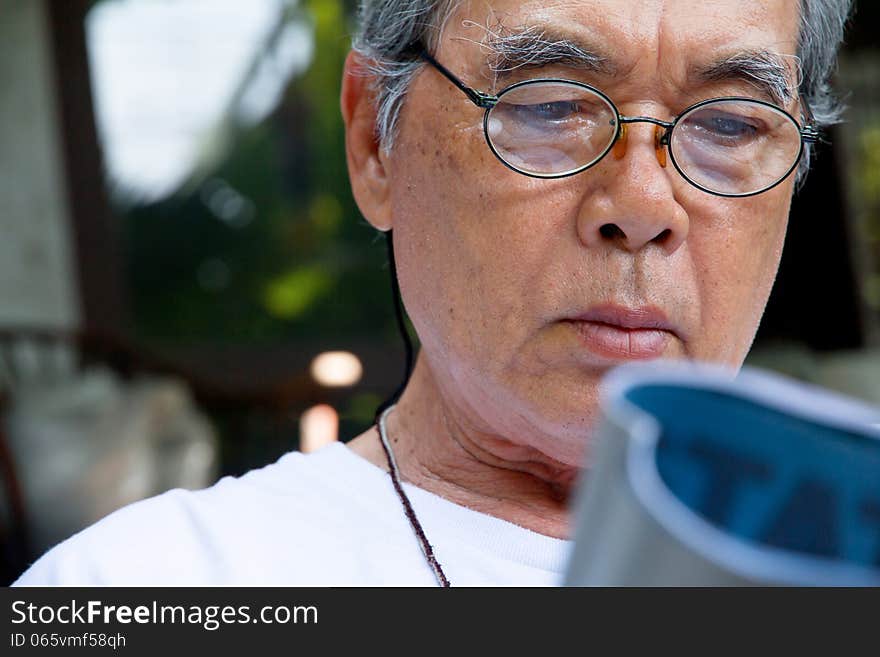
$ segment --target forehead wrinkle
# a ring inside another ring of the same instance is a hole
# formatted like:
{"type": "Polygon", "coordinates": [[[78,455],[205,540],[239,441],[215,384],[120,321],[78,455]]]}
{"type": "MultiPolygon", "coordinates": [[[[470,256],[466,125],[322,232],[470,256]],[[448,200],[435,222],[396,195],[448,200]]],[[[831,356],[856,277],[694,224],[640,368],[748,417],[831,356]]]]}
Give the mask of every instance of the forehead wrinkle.
{"type": "Polygon", "coordinates": [[[705,65],[695,66],[691,72],[691,77],[701,82],[740,81],[750,84],[776,103],[785,105],[795,97],[797,84],[792,83],[785,57],[768,50],[756,50],[752,51],[740,51],[705,65]]]}

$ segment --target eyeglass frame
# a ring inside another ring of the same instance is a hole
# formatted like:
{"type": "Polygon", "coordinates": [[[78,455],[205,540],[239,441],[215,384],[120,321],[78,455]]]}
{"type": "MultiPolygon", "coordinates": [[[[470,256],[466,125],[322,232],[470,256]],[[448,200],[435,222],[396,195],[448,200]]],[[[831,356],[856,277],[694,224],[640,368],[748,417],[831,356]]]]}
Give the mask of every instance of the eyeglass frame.
{"type": "Polygon", "coordinates": [[[685,181],[706,193],[725,198],[745,198],[767,192],[785,181],[798,166],[803,156],[805,145],[817,143],[821,134],[814,124],[814,118],[808,104],[802,94],[799,95],[805,121],[803,126],[786,110],[772,103],[758,99],[738,96],[710,98],[698,102],[686,108],[669,122],[652,117],[642,116],[623,116],[616,105],[604,92],[584,82],[561,78],[534,78],[517,82],[505,87],[495,95],[479,91],[466,85],[455,75],[439,62],[423,47],[417,51],[420,58],[430,64],[461,91],[478,107],[485,110],[483,121],[484,136],[490,149],[499,161],[508,168],[522,175],[540,179],[559,179],[579,174],[602,161],[614,147],[623,133],[625,125],[643,122],[649,123],[665,129],[658,141],[659,146],[665,146],[674,167],[685,181]],[[783,114],[797,126],[801,138],[798,154],[790,168],[773,184],[757,191],[741,194],[733,194],[714,191],[696,182],[683,172],[676,160],[670,145],[671,135],[679,120],[693,111],[705,105],[717,103],[723,101],[745,101],[769,107],[783,114]],[[562,83],[575,85],[598,95],[614,110],[616,123],[614,137],[598,157],[577,169],[559,174],[536,174],[519,169],[506,161],[497,150],[489,135],[488,126],[489,115],[502,96],[516,88],[537,83],[562,83]]]}

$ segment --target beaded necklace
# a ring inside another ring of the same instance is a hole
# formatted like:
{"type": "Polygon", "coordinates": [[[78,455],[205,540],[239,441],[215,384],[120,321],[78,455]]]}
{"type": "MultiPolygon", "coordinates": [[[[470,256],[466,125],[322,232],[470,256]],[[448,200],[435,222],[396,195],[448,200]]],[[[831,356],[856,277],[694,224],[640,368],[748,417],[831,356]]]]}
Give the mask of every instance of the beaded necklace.
{"type": "Polygon", "coordinates": [[[386,420],[391,410],[396,406],[392,405],[385,409],[380,416],[377,424],[381,442],[389,465],[389,471],[394,488],[400,500],[407,518],[420,544],[423,554],[441,587],[450,587],[451,585],[435,556],[432,548],[405,492],[402,487],[399,470],[386,432],[386,420]]]}

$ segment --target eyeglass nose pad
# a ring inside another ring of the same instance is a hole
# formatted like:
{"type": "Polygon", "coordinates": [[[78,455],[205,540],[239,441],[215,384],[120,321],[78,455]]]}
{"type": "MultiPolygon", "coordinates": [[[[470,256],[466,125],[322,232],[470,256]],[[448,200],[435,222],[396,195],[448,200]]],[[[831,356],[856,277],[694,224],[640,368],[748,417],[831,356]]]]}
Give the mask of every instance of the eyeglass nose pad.
{"type": "Polygon", "coordinates": [[[655,125],[654,133],[655,151],[658,162],[662,168],[666,168],[667,164],[667,152],[664,138],[666,131],[662,126],[655,125]]]}
{"type": "Polygon", "coordinates": [[[620,127],[617,138],[613,147],[613,157],[617,160],[621,159],[626,155],[627,141],[627,124],[623,123],[620,127]]]}

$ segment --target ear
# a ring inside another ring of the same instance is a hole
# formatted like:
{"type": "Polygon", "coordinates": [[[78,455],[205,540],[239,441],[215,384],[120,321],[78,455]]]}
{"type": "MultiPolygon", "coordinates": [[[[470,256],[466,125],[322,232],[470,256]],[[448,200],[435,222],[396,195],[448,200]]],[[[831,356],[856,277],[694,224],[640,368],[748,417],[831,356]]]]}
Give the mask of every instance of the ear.
{"type": "Polygon", "coordinates": [[[364,217],[378,230],[385,231],[392,229],[389,181],[387,175],[387,156],[379,146],[376,130],[376,111],[369,85],[371,77],[358,54],[352,51],[347,56],[344,68],[341,95],[341,108],[345,127],[346,157],[352,191],[356,202],[364,217]]]}

